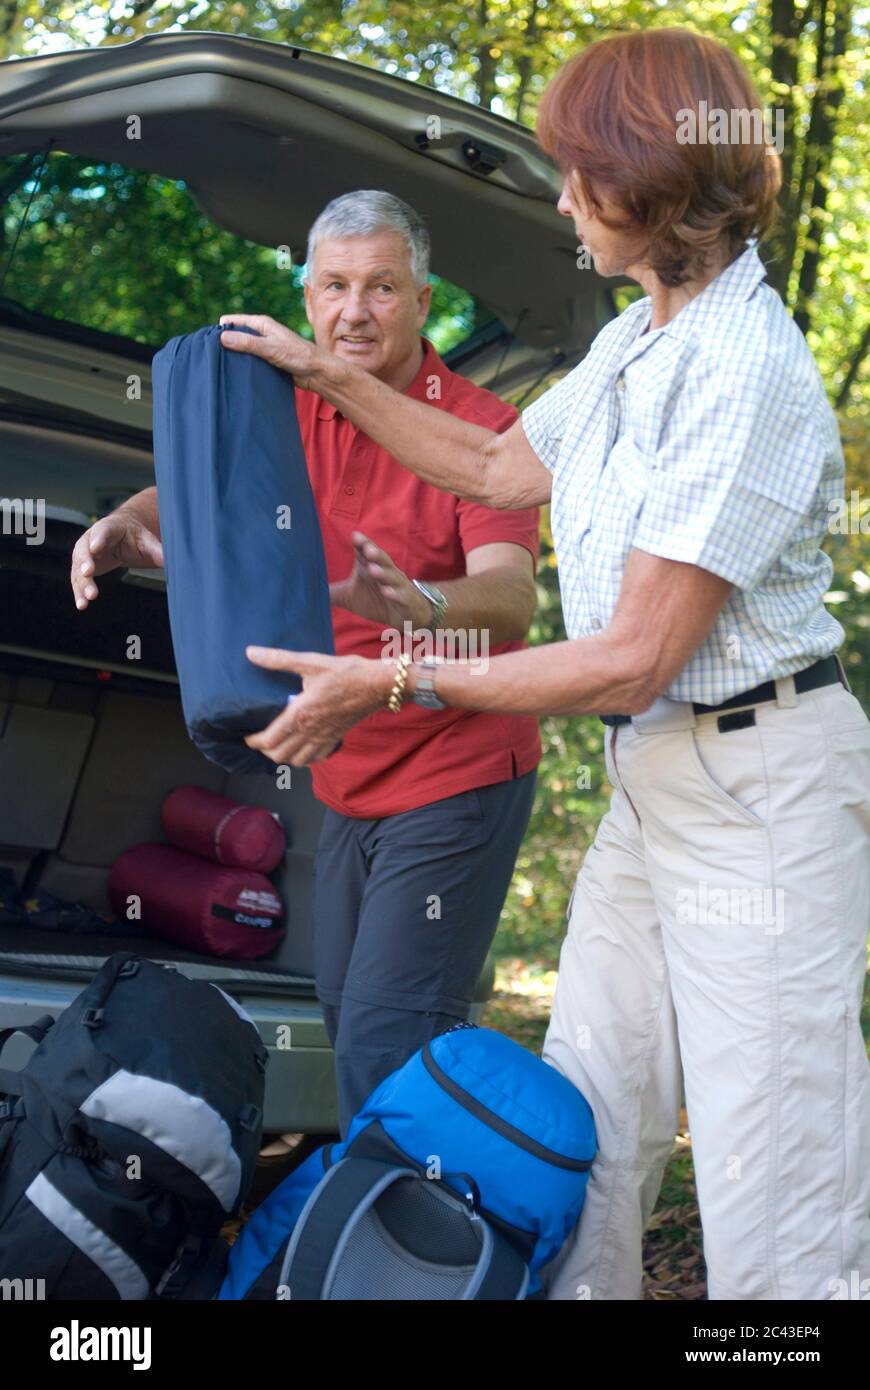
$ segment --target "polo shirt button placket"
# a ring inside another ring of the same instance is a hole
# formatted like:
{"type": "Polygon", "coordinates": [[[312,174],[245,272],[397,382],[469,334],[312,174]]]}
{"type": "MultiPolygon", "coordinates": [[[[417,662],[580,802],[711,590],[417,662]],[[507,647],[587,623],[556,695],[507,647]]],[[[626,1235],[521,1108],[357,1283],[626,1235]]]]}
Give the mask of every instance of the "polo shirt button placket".
{"type": "Polygon", "coordinates": [[[367,461],[371,459],[372,449],[363,440],[357,439],[349,450],[346,464],[342,471],[345,479],[350,478],[356,480],[340,482],[334,509],[340,514],[358,522],[365,494],[364,484],[367,461]]]}

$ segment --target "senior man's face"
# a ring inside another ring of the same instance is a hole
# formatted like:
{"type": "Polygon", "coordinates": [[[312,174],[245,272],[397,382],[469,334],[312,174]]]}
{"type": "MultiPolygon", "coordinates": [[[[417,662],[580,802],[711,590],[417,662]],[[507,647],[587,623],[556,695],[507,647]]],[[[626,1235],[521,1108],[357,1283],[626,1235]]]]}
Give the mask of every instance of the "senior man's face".
{"type": "Polygon", "coordinates": [[[322,240],[318,245],[305,284],[306,311],[318,345],[359,366],[392,385],[403,386],[408,383],[403,380],[419,361],[419,335],[428,313],[432,286],[417,287],[411,272],[409,247],[398,233],[386,230],[363,236],[322,240]]]}

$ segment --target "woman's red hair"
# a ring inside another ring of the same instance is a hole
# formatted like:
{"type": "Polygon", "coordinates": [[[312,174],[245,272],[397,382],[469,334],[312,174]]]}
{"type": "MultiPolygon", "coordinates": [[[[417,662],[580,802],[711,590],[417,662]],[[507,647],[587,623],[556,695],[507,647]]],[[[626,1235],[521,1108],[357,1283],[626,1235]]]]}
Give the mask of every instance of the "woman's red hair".
{"type": "Polygon", "coordinates": [[[778,155],[764,139],[733,143],[679,143],[680,112],[693,111],[698,118],[702,100],[709,111],[761,111],[757,91],[739,61],[724,44],[685,29],[651,29],[599,39],[567,62],[545,89],[537,121],[537,138],[565,175],[574,175],[586,200],[605,225],[637,233],[642,256],[666,285],[679,285],[706,266],[708,253],[724,241],[733,256],[753,236],[762,236],[774,222],[781,170],[778,155]],[[620,220],[603,216],[605,201],[618,209],[620,220]]]}

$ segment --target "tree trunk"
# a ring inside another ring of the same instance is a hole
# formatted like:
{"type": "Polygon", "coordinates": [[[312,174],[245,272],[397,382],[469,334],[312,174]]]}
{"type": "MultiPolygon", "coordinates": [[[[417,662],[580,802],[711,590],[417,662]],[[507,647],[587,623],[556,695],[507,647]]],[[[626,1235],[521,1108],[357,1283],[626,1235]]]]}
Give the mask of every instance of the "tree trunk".
{"type": "Polygon", "coordinates": [[[796,225],[800,212],[792,185],[795,164],[794,89],[798,84],[798,43],[803,21],[795,6],[794,0],[771,0],[770,37],[770,63],[773,86],[773,101],[783,112],[783,149],[781,155],[782,179],[779,201],[781,211],[779,225],[769,239],[774,256],[769,272],[769,281],[782,297],[786,297],[794,246],[789,250],[791,228],[796,225]]]}
{"type": "Polygon", "coordinates": [[[844,406],[852,386],[856,379],[863,361],[870,350],[870,322],[868,322],[857,350],[852,359],[846,376],[835,401],[835,407],[838,409],[844,406]]]}
{"type": "MultiPolygon", "coordinates": [[[[795,262],[801,218],[806,208],[808,191],[813,185],[820,158],[820,128],[819,123],[824,101],[825,60],[827,52],[829,23],[828,0],[816,0],[816,7],[813,13],[816,24],[815,88],[812,100],[806,137],[800,149],[795,149],[795,163],[799,163],[799,175],[797,187],[789,214],[784,216],[780,234],[784,265],[788,266],[790,274],[795,262]]],[[[782,292],[788,291],[785,284],[782,292]]]]}
{"type": "MultiPolygon", "coordinates": [[[[0,207],[5,209],[10,198],[32,178],[41,165],[45,154],[45,150],[40,150],[4,161],[0,166],[5,168],[0,180],[0,207]]],[[[7,233],[5,218],[0,217],[0,296],[2,296],[4,280],[9,268],[7,262],[18,231],[18,224],[7,233]]]]}
{"type": "MultiPolygon", "coordinates": [[[[818,104],[817,151],[810,203],[810,221],[800,270],[794,317],[802,332],[807,333],[811,320],[810,302],[815,289],[821,256],[821,241],[824,230],[828,191],[828,177],[839,108],[843,95],[841,72],[851,18],[851,0],[836,0],[829,53],[824,55],[821,97],[818,104]]],[[[828,44],[821,35],[819,41],[828,44]]]]}
{"type": "Polygon", "coordinates": [[[477,52],[478,66],[476,85],[479,104],[483,107],[490,108],[495,92],[496,63],[489,52],[493,42],[487,31],[488,17],[486,0],[479,0],[478,11],[478,21],[480,28],[480,39],[477,52]]]}
{"type": "Polygon", "coordinates": [[[531,0],[525,26],[525,50],[518,60],[517,65],[519,76],[519,83],[516,96],[515,119],[519,122],[523,122],[525,102],[528,94],[529,84],[533,70],[532,48],[538,36],[537,23],[538,7],[541,0],[531,0]]]}
{"type": "Polygon", "coordinates": [[[5,60],[12,56],[13,38],[19,26],[20,8],[14,0],[3,0],[0,4],[0,60],[5,60]]]}

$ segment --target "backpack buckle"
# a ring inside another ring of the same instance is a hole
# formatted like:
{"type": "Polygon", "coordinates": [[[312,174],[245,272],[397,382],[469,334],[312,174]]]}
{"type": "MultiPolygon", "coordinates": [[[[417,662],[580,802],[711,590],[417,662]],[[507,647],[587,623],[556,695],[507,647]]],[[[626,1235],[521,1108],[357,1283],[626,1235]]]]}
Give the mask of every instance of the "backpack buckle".
{"type": "Polygon", "coordinates": [[[238,1121],[242,1128],[252,1132],[256,1131],[260,1122],[261,1113],[259,1108],[252,1103],[248,1103],[241,1108],[238,1117],[238,1121]]]}
{"type": "Polygon", "coordinates": [[[104,1009],[93,1007],[85,1010],[82,1016],[82,1021],[85,1026],[92,1029],[97,1029],[103,1025],[104,1017],[104,1009]]]}
{"type": "Polygon", "coordinates": [[[178,1276],[184,1276],[199,1257],[203,1243],[202,1237],[189,1233],[176,1249],[174,1257],[162,1276],[154,1290],[155,1297],[172,1297],[175,1291],[183,1285],[178,1276]]]}
{"type": "Polygon", "coordinates": [[[442,1181],[448,1178],[461,1178],[466,1185],[466,1190],[459,1194],[453,1194],[460,1196],[465,1205],[471,1220],[479,1220],[481,1203],[479,1187],[471,1175],[465,1172],[458,1171],[441,1174],[442,1181]]]}
{"type": "Polygon", "coordinates": [[[141,961],[136,958],[131,958],[124,962],[117,973],[117,978],[130,978],[134,976],[139,972],[141,961]]]}

